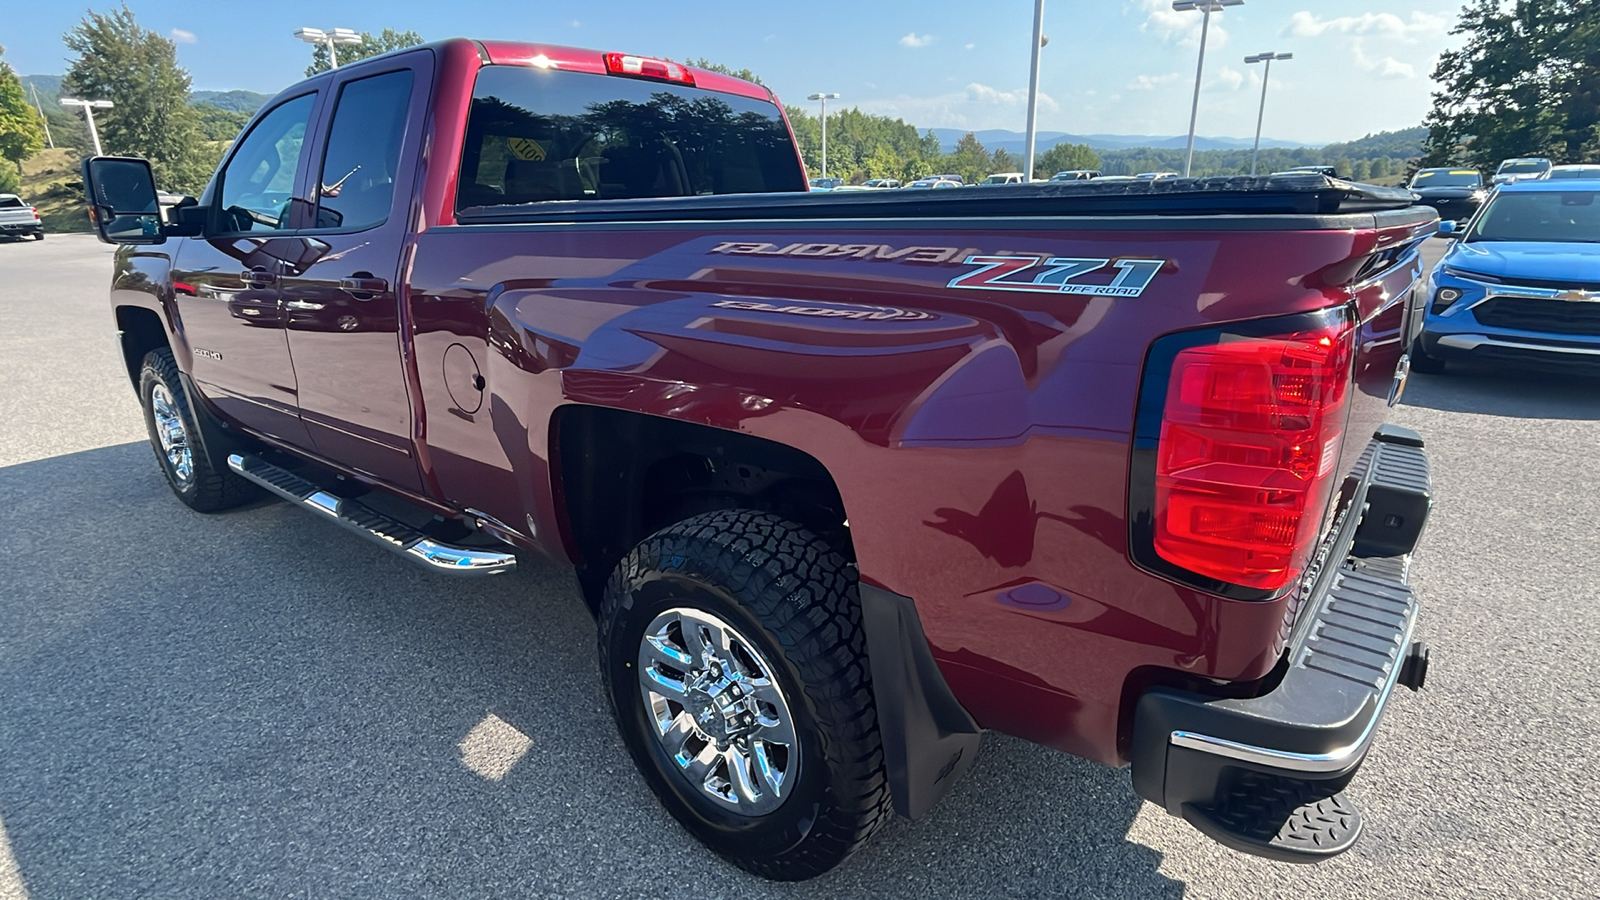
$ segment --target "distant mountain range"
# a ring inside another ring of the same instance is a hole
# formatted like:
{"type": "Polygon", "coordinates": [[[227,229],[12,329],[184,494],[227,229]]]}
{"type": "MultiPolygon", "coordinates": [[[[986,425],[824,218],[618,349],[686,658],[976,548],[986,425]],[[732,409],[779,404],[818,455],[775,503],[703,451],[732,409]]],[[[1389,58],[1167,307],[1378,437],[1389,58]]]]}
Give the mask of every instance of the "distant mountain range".
{"type": "MultiPolygon", "coordinates": [[[[190,104],[207,104],[231,111],[253,113],[273,95],[243,90],[225,91],[191,91],[190,104]]],[[[21,78],[29,102],[33,100],[33,91],[27,90],[31,86],[36,90],[41,104],[47,108],[57,107],[63,75],[28,75],[21,78]]]]}
{"type": "MultiPolygon", "coordinates": [[[[1121,150],[1137,148],[1184,149],[1187,139],[1185,135],[1169,136],[1094,134],[1083,135],[1063,132],[1042,131],[1037,134],[1036,150],[1041,152],[1063,142],[1086,144],[1096,150],[1121,150]]],[[[209,104],[229,111],[253,113],[273,95],[245,90],[224,91],[192,91],[190,100],[191,104],[209,104]]],[[[1010,130],[991,129],[973,132],[987,150],[1003,149],[1018,157],[1024,152],[1025,134],[1010,130]]],[[[36,86],[41,103],[48,108],[56,107],[62,75],[30,75],[21,77],[23,84],[36,86]]],[[[1229,150],[1250,149],[1254,139],[1211,136],[1196,136],[1195,150],[1229,150]]],[[[943,151],[952,151],[966,129],[934,128],[933,133],[939,138],[943,151]]],[[[1322,145],[1268,138],[1262,138],[1261,148],[1303,149],[1316,148],[1322,145]]],[[[1394,133],[1411,138],[1409,131],[1394,133]]]]}
{"type": "MultiPolygon", "coordinates": [[[[1184,149],[1187,143],[1187,135],[1168,136],[1095,134],[1085,135],[1041,130],[1036,136],[1036,150],[1041,152],[1061,143],[1086,144],[1096,150],[1119,150],[1135,148],[1184,149]]],[[[1024,152],[1026,134],[1007,130],[992,129],[973,132],[987,150],[1004,149],[1015,156],[1024,152]]],[[[1254,139],[1204,136],[1196,135],[1195,150],[1226,150],[1251,149],[1254,139]]],[[[935,128],[931,131],[938,137],[945,152],[953,151],[958,140],[968,132],[964,129],[935,128]]],[[[1320,145],[1264,138],[1261,143],[1262,148],[1304,149],[1320,145]]]]}

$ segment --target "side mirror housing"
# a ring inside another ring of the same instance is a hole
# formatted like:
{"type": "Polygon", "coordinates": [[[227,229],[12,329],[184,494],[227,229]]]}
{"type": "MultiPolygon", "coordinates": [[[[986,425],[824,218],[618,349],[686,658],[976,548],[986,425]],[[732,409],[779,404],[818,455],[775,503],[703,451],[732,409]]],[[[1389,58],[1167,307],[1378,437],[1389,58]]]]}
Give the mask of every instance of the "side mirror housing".
{"type": "Polygon", "coordinates": [[[1460,228],[1457,222],[1452,220],[1444,220],[1439,223],[1437,234],[1448,239],[1459,239],[1462,235],[1460,228]]]}
{"type": "Polygon", "coordinates": [[[84,188],[89,202],[89,213],[101,241],[116,244],[158,244],[165,241],[161,218],[160,205],[150,165],[147,160],[129,157],[92,157],[83,163],[84,188]]]}

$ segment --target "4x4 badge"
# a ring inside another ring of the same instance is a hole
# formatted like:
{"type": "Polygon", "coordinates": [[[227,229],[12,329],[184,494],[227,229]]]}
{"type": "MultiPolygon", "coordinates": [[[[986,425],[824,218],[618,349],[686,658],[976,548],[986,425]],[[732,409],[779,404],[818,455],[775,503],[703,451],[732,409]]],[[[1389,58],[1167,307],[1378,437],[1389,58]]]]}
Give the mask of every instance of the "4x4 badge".
{"type": "Polygon", "coordinates": [[[947,285],[952,288],[1019,291],[1119,297],[1139,297],[1168,261],[1159,259],[1062,258],[1058,257],[974,255],[964,259],[965,264],[980,266],[977,270],[951,280],[947,285]],[[1077,280],[1106,269],[1114,270],[1115,276],[1107,283],[1084,282],[1077,280]],[[1031,273],[1031,278],[1016,276],[1025,272],[1031,273]]]}

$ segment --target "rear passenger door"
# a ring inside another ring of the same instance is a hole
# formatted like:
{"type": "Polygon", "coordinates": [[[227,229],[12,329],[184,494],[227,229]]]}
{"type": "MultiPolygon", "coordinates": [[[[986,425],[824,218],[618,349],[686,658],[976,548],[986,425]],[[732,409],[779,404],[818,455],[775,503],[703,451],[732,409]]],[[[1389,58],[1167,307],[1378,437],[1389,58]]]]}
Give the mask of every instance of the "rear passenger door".
{"type": "Polygon", "coordinates": [[[312,146],[311,221],[301,234],[325,247],[315,260],[281,281],[285,323],[299,389],[301,416],[319,454],[408,490],[422,492],[422,481],[414,454],[413,419],[400,318],[401,260],[407,240],[420,140],[432,70],[432,51],[417,51],[398,57],[382,68],[364,66],[330,86],[331,109],[312,146]]]}

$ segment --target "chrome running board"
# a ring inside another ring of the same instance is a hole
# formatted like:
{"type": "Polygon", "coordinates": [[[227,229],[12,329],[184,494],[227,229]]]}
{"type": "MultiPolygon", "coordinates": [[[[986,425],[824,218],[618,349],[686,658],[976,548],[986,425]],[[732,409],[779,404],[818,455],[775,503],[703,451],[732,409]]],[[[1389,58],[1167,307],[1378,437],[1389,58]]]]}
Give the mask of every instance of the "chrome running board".
{"type": "Polygon", "coordinates": [[[436,541],[418,530],[355,500],[338,498],[298,475],[253,456],[233,454],[227,458],[230,469],[242,477],[289,501],[314,512],[434,572],[459,576],[485,576],[509,571],[515,567],[516,559],[513,553],[453,546],[436,541]]]}

